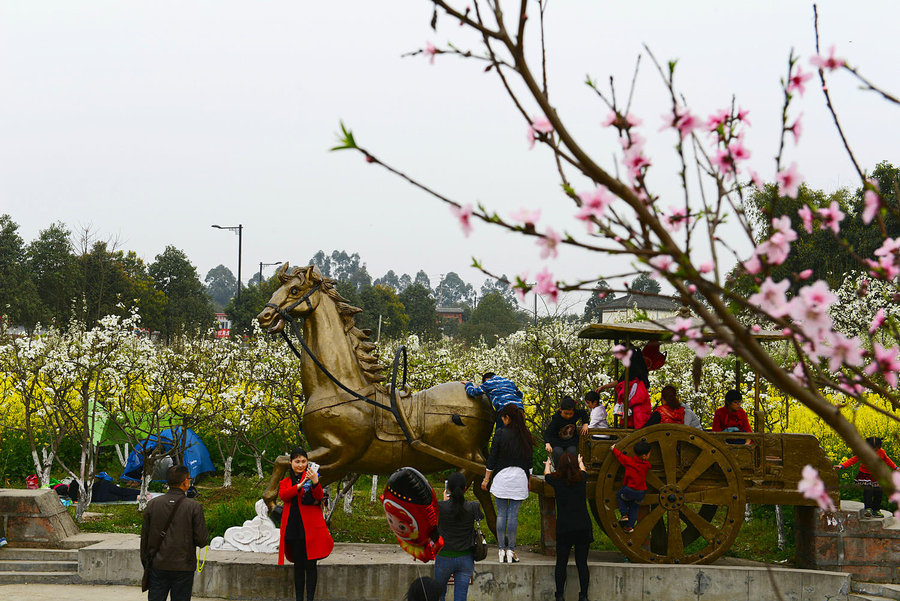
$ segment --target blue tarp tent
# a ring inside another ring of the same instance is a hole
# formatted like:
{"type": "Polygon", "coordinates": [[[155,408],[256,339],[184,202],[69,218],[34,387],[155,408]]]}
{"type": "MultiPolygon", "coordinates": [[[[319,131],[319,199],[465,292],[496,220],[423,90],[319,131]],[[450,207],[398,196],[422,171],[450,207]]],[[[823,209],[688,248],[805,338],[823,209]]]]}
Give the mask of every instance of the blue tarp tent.
{"type": "MultiPolygon", "coordinates": [[[[170,450],[176,442],[181,443],[182,439],[181,427],[164,429],[157,435],[149,437],[140,442],[130,453],[123,471],[122,480],[139,481],[144,459],[144,453],[151,451],[161,444],[164,451],[170,450]]],[[[215,471],[213,463],[205,446],[199,437],[190,429],[186,429],[183,436],[184,447],[180,453],[193,481],[201,474],[215,471]]]]}

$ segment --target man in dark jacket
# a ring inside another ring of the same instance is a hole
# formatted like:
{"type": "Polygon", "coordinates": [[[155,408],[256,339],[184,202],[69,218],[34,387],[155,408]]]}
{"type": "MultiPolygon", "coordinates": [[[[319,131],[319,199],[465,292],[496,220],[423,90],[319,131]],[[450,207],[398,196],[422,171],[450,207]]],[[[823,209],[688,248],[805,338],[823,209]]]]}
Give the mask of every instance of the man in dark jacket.
{"type": "Polygon", "coordinates": [[[203,547],[208,543],[209,537],[202,508],[198,502],[184,496],[191,483],[188,469],[182,465],[176,465],[167,470],[168,493],[149,501],[144,511],[141,538],[140,552],[142,564],[146,567],[150,562],[148,601],[165,601],[171,590],[171,601],[190,601],[196,563],[196,547],[203,547]],[[171,523],[164,533],[165,528],[171,517],[171,523]]]}

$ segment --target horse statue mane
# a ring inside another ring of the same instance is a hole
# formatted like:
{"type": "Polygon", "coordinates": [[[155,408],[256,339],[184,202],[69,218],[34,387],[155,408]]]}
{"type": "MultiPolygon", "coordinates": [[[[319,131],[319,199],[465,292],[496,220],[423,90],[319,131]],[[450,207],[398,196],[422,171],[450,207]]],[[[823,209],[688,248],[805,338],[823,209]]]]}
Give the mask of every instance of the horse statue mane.
{"type": "MultiPolygon", "coordinates": [[[[320,290],[333,301],[341,318],[345,332],[350,338],[352,347],[367,381],[373,384],[378,384],[385,379],[383,372],[385,368],[373,353],[376,349],[376,345],[370,341],[371,330],[357,328],[354,316],[364,310],[351,305],[349,300],[342,296],[337,289],[335,280],[325,276],[315,267],[310,274],[315,282],[320,284],[320,290]]],[[[299,275],[303,271],[302,267],[296,266],[289,272],[283,269],[278,271],[278,277],[282,284],[287,283],[290,279],[299,275]]]]}

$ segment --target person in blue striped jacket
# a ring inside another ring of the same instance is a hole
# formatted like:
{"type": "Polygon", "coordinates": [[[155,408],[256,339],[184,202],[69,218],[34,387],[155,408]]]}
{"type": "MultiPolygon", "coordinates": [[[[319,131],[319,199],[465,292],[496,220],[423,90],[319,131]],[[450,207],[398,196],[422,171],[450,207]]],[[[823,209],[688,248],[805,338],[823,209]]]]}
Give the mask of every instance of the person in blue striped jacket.
{"type": "MultiPolygon", "coordinates": [[[[501,409],[506,405],[512,403],[516,405],[519,409],[524,411],[523,398],[522,393],[512,381],[497,375],[492,372],[487,372],[482,375],[482,385],[478,388],[471,382],[464,382],[466,392],[469,397],[477,397],[483,394],[487,396],[498,415],[501,409]]],[[[505,427],[498,416],[497,421],[497,428],[505,427]]]]}

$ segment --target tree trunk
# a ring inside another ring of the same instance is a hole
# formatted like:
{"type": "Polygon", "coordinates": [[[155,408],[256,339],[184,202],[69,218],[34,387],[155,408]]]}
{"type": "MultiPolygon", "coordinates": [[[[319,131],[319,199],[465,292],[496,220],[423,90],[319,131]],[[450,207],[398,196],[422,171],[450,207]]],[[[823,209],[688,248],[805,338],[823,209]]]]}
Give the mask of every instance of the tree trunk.
{"type": "Polygon", "coordinates": [[[148,489],[152,476],[150,473],[144,473],[141,478],[140,490],[138,498],[138,511],[142,513],[146,507],[149,500],[148,495],[148,489]]]}
{"type": "MultiPolygon", "coordinates": [[[[349,474],[338,483],[347,482],[343,487],[338,489],[339,491],[335,498],[331,499],[329,508],[325,516],[326,525],[329,525],[334,512],[342,497],[350,490],[352,490],[353,486],[361,474],[349,474]]],[[[330,490],[330,484],[327,490],[330,490]]]]}
{"type": "Polygon", "coordinates": [[[255,458],[257,477],[261,480],[265,478],[262,466],[262,455],[266,452],[264,451],[261,453],[254,453],[255,458]]]}
{"type": "Polygon", "coordinates": [[[35,468],[35,473],[39,478],[41,486],[49,486],[50,472],[55,454],[52,450],[48,452],[47,447],[42,447],[40,455],[38,453],[36,449],[32,449],[32,457],[35,468]]]}
{"type": "Polygon", "coordinates": [[[232,486],[232,468],[233,456],[229,455],[225,460],[224,468],[224,472],[223,487],[227,488],[232,486]]]}
{"type": "Polygon", "coordinates": [[[352,515],[352,505],[353,495],[354,491],[353,484],[359,476],[358,475],[354,478],[353,478],[349,488],[346,492],[344,498],[344,512],[348,515],[352,515]]]}
{"type": "Polygon", "coordinates": [[[752,508],[750,504],[746,504],[745,507],[745,512],[744,519],[745,523],[749,523],[752,519],[752,508]]]}
{"type": "Polygon", "coordinates": [[[775,506],[776,516],[777,538],[777,548],[780,550],[784,550],[786,540],[784,518],[781,504],[775,506]]]}
{"type": "Polygon", "coordinates": [[[118,458],[122,467],[124,468],[127,462],[128,452],[128,444],[124,445],[124,452],[120,444],[115,444],[114,446],[118,458]]]}
{"type": "Polygon", "coordinates": [[[370,502],[374,503],[377,497],[378,477],[377,475],[372,475],[372,485],[370,495],[370,502]]]}
{"type": "Polygon", "coordinates": [[[91,478],[87,481],[78,482],[81,488],[79,495],[79,499],[76,506],[75,521],[78,523],[82,523],[84,513],[89,506],[92,498],[93,478],[91,478]]]}

